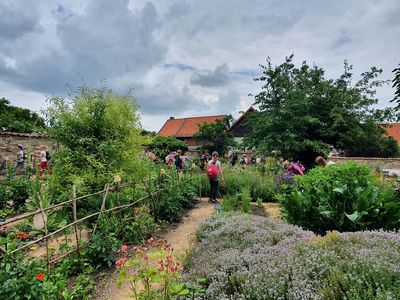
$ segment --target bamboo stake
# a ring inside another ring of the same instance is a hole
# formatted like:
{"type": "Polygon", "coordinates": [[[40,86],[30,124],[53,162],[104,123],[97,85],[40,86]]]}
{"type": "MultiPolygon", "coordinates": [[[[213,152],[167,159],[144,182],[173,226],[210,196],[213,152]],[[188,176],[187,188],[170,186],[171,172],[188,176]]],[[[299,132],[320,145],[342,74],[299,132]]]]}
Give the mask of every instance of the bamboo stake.
{"type": "MultiPolygon", "coordinates": [[[[18,216],[8,220],[0,223],[0,226],[6,225],[23,219],[26,219],[35,215],[42,212],[39,208],[38,210],[18,216]]],[[[50,207],[46,208],[43,209],[44,212],[63,206],[67,204],[73,203],[74,199],[71,199],[54,205],[50,207]]],[[[85,199],[89,197],[99,195],[105,192],[102,190],[91,194],[84,195],[76,198],[76,201],[85,199]]],[[[132,183],[126,183],[121,185],[120,188],[124,187],[133,186],[137,185],[139,183],[135,182],[130,182],[132,183]]],[[[116,187],[112,187],[108,190],[113,191],[116,187]]],[[[155,177],[150,180],[156,179],[155,177]]]]}
{"type": "MultiPolygon", "coordinates": [[[[101,212],[97,212],[82,218],[76,221],[66,225],[59,229],[51,233],[41,237],[34,241],[28,243],[10,252],[11,254],[19,251],[37,243],[58,233],[76,224],[78,224],[89,219],[99,215],[101,212]]],[[[134,202],[105,210],[104,209],[103,213],[105,213],[120,209],[122,210],[130,207],[142,201],[148,197],[147,195],[139,199],[134,202]]]]}
{"type": "MultiPolygon", "coordinates": [[[[41,212],[44,225],[44,231],[46,237],[48,235],[47,224],[46,216],[43,210],[42,198],[40,194],[38,194],[40,210],[41,212]]],[[[47,268],[48,272],[50,272],[50,262],[49,249],[48,238],[45,239],[46,246],[46,250],[47,268]]]]}
{"type": "MultiPolygon", "coordinates": [[[[100,219],[101,215],[105,208],[105,205],[108,194],[109,188],[109,183],[105,184],[105,192],[103,193],[103,197],[102,204],[100,209],[100,213],[99,213],[98,217],[97,222],[98,220],[100,219]]],[[[92,240],[94,236],[97,228],[97,223],[96,221],[96,223],[93,228],[92,237],[91,236],[92,240]]]]}
{"type": "MultiPolygon", "coordinates": [[[[74,184],[72,188],[73,198],[73,219],[75,223],[77,221],[77,215],[76,198],[76,187],[74,184]]],[[[80,260],[79,256],[80,252],[79,238],[78,235],[78,226],[79,225],[75,224],[74,227],[76,242],[78,258],[80,260]]]]}

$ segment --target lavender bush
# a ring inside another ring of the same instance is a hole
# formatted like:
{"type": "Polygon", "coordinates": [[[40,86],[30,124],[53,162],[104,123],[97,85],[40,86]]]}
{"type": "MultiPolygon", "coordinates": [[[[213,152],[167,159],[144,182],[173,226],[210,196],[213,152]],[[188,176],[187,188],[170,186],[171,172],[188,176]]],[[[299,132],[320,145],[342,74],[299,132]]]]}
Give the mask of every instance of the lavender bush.
{"type": "Polygon", "coordinates": [[[325,237],[318,236],[309,231],[278,221],[252,215],[234,213],[216,215],[205,221],[201,226],[198,232],[199,243],[188,259],[186,278],[193,282],[199,278],[206,278],[206,299],[396,299],[400,293],[400,237],[398,233],[378,231],[371,231],[348,233],[329,232],[325,237]]]}

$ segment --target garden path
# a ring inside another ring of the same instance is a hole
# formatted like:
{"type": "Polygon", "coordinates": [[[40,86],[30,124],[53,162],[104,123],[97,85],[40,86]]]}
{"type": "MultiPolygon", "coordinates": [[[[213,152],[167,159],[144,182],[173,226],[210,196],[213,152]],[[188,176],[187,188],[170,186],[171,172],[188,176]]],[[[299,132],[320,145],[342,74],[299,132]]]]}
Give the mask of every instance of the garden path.
{"type": "MultiPolygon", "coordinates": [[[[195,233],[200,223],[212,214],[215,210],[213,205],[207,202],[208,198],[203,198],[197,202],[194,208],[189,211],[187,215],[183,217],[182,221],[175,227],[166,232],[161,238],[166,240],[173,245],[175,254],[179,257],[184,257],[193,246],[195,241],[195,233]]],[[[127,282],[120,288],[116,287],[117,274],[113,274],[106,283],[101,285],[102,287],[96,299],[101,300],[105,299],[114,300],[125,300],[129,299],[130,287],[127,282]]]]}
{"type": "MultiPolygon", "coordinates": [[[[183,217],[182,221],[172,228],[161,237],[160,238],[165,239],[172,244],[175,250],[175,255],[182,258],[192,249],[196,240],[195,233],[201,222],[210,216],[215,212],[214,205],[208,203],[208,198],[201,198],[201,200],[197,202],[194,208],[189,211],[187,215],[183,217]]],[[[121,288],[117,288],[116,282],[119,274],[115,271],[112,275],[106,276],[106,282],[99,284],[100,289],[96,298],[96,300],[127,300],[132,299],[129,296],[131,290],[129,285],[126,281],[121,288]]],[[[275,203],[265,203],[263,208],[267,216],[273,218],[280,218],[279,204],[275,203]]]]}

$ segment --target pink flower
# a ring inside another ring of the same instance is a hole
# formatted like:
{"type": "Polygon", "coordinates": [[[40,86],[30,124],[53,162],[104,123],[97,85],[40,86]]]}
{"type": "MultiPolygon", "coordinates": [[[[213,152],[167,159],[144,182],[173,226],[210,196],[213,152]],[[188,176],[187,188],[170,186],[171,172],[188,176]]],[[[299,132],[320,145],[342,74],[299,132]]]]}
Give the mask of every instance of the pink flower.
{"type": "Polygon", "coordinates": [[[126,258],[120,258],[116,263],[116,269],[121,269],[122,266],[126,263],[128,259],[126,258]]]}
{"type": "Polygon", "coordinates": [[[128,248],[128,246],[124,245],[121,247],[121,251],[125,253],[127,252],[128,248]]]}
{"type": "Polygon", "coordinates": [[[170,267],[170,271],[175,272],[177,269],[177,267],[173,265],[170,267]]]}

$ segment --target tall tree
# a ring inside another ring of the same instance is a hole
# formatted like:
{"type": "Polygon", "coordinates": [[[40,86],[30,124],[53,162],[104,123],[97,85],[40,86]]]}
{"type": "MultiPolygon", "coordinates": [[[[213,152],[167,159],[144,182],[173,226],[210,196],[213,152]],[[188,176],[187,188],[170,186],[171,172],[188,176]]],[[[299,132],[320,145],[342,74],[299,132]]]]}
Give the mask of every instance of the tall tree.
{"type": "Polygon", "coordinates": [[[393,73],[395,73],[395,76],[393,80],[393,86],[396,90],[395,91],[395,96],[393,100],[390,101],[393,102],[393,101],[397,102],[397,106],[396,108],[399,112],[400,108],[400,65],[399,63],[399,67],[393,70],[393,73]]]}
{"type": "Polygon", "coordinates": [[[213,150],[218,151],[221,156],[226,150],[228,146],[235,146],[236,144],[233,137],[232,133],[226,130],[229,126],[232,119],[232,115],[227,115],[224,119],[217,121],[213,123],[204,123],[199,126],[199,132],[194,135],[194,138],[198,141],[204,143],[206,148],[213,150]]]}
{"type": "Polygon", "coordinates": [[[269,152],[273,150],[279,150],[284,157],[301,160],[310,163],[317,155],[325,153],[328,145],[338,146],[345,150],[350,155],[375,156],[395,155],[397,153],[388,153],[388,144],[392,143],[384,136],[385,130],[375,125],[393,118],[394,112],[390,109],[375,110],[371,106],[377,103],[376,88],[386,83],[376,78],[383,71],[374,67],[369,71],[361,74],[362,79],[352,86],[352,67],[345,61],[343,74],[337,79],[326,79],[324,70],[316,66],[309,66],[305,61],[297,68],[293,62],[293,54],[280,65],[274,67],[268,58],[266,66],[260,65],[263,70],[263,75],[255,80],[263,84],[261,92],[255,96],[255,102],[259,107],[259,111],[250,116],[248,123],[252,128],[252,133],[246,140],[262,151],[269,152]]]}
{"type": "Polygon", "coordinates": [[[3,97],[0,100],[0,131],[7,131],[28,133],[37,132],[37,133],[45,131],[45,126],[44,119],[39,116],[38,114],[26,109],[10,105],[9,101],[3,97]]]}

